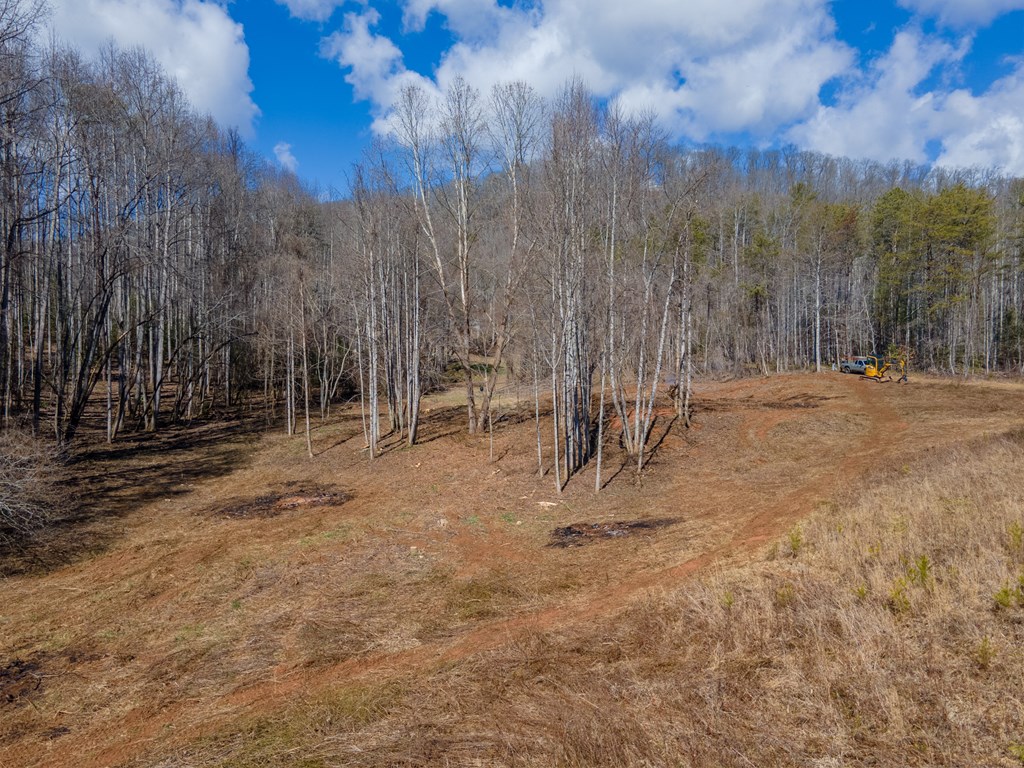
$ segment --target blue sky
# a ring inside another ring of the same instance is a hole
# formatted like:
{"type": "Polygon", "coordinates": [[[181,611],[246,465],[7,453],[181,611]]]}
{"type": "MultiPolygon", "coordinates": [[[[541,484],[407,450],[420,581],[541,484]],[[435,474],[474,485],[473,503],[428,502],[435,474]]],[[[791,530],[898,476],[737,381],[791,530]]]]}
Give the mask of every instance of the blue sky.
{"type": "Polygon", "coordinates": [[[581,76],[596,94],[631,110],[654,110],[664,128],[679,141],[765,146],[790,145],[851,157],[993,167],[1024,177],[1024,0],[483,0],[51,0],[56,34],[89,53],[111,38],[124,45],[144,45],[179,81],[196,104],[226,126],[237,126],[252,148],[322,189],[344,189],[349,169],[376,134],[387,133],[387,114],[401,86],[412,82],[437,95],[458,75],[484,92],[501,80],[522,79],[546,96],[554,95],[570,76],[581,76]]]}

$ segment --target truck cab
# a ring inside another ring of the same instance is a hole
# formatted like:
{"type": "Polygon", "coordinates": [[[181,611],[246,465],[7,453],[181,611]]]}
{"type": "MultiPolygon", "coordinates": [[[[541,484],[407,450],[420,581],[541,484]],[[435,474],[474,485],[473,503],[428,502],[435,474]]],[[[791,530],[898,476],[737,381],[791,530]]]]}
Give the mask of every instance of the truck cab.
{"type": "Polygon", "coordinates": [[[868,358],[864,356],[857,356],[853,357],[840,359],[840,369],[842,373],[849,373],[862,375],[865,374],[868,358]]]}

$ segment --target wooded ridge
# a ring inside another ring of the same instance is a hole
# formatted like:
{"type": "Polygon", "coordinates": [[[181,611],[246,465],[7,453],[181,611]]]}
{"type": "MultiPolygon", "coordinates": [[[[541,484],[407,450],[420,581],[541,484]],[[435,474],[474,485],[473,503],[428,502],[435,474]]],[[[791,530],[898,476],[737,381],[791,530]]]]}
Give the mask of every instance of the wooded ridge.
{"type": "Polygon", "coordinates": [[[0,266],[0,407],[3,423],[71,441],[88,413],[104,415],[106,436],[235,411],[247,403],[282,409],[288,432],[306,431],[342,396],[362,397],[370,456],[388,432],[416,442],[421,394],[456,381],[465,389],[467,430],[487,428],[499,374],[554,399],[544,436],[558,443],[557,485],[599,455],[612,422],[625,448],[641,467],[659,392],[670,391],[680,420],[688,421],[693,373],[782,371],[829,366],[841,356],[904,350],[914,366],[957,374],[1024,371],[1022,236],[1024,232],[1024,182],[991,172],[857,161],[792,150],[685,148],[671,144],[651,116],[627,116],[572,81],[550,102],[522,83],[505,83],[485,95],[457,79],[437,103],[424,90],[406,89],[389,120],[392,131],[352,172],[349,193],[332,202],[250,153],[238,136],[194,111],[172,79],[143,52],[111,49],[90,62],[73,50],[40,47],[33,30],[40,20],[30,3],[7,2],[0,20],[0,221],[4,237],[0,266]]]}

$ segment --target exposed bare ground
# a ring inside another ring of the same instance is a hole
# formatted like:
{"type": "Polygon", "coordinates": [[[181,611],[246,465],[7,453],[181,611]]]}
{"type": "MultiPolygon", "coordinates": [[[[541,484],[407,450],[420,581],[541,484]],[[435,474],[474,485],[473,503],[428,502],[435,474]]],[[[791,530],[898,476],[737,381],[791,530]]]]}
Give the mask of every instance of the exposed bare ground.
{"type": "MultiPolygon", "coordinates": [[[[913,380],[907,387],[827,374],[702,384],[697,390],[697,426],[687,433],[664,418],[655,428],[661,445],[641,479],[625,466],[598,495],[588,471],[557,495],[550,477],[537,478],[532,421],[511,414],[495,428],[493,463],[488,438],[461,433],[461,409],[440,404],[426,414],[423,445],[390,451],[369,465],[355,416],[344,417],[315,432],[316,459],[307,461],[302,438],[217,433],[206,440],[139,442],[137,453],[97,450],[80,464],[79,492],[92,495],[93,516],[69,532],[83,547],[64,546],[61,559],[5,579],[0,636],[0,764],[5,766],[450,764],[660,764],[670,758],[698,766],[698,755],[651,748],[635,711],[619,723],[574,718],[573,711],[611,706],[587,696],[614,696],[615,685],[572,694],[574,661],[583,676],[627,653],[630,665],[666,664],[681,607],[660,595],[687,583],[693,574],[743,582],[778,541],[792,543],[795,524],[873,490],[881,472],[915,466],[933,456],[1024,425],[1024,387],[1010,383],[913,380]],[[549,547],[555,530],[572,528],[617,533],[591,537],[587,546],[549,547]],[[382,725],[388,720],[427,746],[412,751],[382,725]],[[530,681],[488,709],[488,690],[530,681]],[[519,742],[533,726],[542,745],[532,752],[519,742]],[[408,715],[413,704],[433,714],[428,722],[408,715]],[[652,650],[645,662],[642,638],[649,622],[652,650]],[[561,701],[564,729],[551,729],[561,701]]],[[[685,600],[719,605],[722,597],[699,592],[685,600]]],[[[649,704],[674,723],[687,714],[649,704]]]]}

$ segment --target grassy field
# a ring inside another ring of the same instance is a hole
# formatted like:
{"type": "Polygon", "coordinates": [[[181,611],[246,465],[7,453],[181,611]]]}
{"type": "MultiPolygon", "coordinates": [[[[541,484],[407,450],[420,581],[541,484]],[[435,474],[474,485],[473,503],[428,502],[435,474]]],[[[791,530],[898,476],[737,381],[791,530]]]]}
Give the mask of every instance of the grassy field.
{"type": "Polygon", "coordinates": [[[624,467],[599,494],[588,471],[558,495],[549,476],[538,476],[529,407],[508,403],[491,441],[462,433],[459,406],[427,402],[422,446],[392,449],[370,465],[353,413],[316,429],[312,461],[301,438],[221,428],[92,450],[74,465],[86,512],[60,535],[61,547],[7,563],[0,640],[0,766],[699,766],[1024,765],[1024,388],[1020,384],[916,379],[904,387],[826,373],[700,384],[696,428],[657,424],[660,447],[643,477],[624,467]]]}

